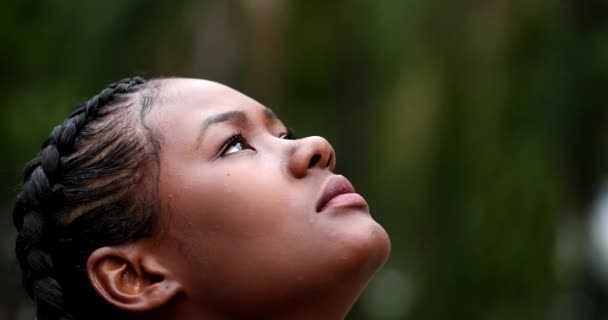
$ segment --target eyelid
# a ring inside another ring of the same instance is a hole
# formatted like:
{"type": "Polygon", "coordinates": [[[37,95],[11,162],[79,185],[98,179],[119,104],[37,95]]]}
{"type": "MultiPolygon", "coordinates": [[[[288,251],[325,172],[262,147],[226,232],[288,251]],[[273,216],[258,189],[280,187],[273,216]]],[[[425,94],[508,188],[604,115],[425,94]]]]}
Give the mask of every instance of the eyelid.
{"type": "MultiPolygon", "coordinates": [[[[247,149],[251,149],[255,151],[256,149],[249,144],[247,140],[243,134],[243,130],[237,130],[228,137],[220,147],[217,157],[219,158],[230,155],[225,154],[230,147],[237,142],[242,144],[247,149]]],[[[286,128],[286,131],[280,134],[279,137],[283,139],[290,140],[294,140],[298,138],[295,135],[295,131],[291,128],[286,128]]]]}
{"type": "Polygon", "coordinates": [[[219,151],[218,153],[218,157],[222,157],[227,156],[225,153],[234,143],[239,142],[237,143],[241,143],[246,147],[255,150],[247,141],[243,135],[243,133],[241,130],[237,130],[231,135],[225,141],[221,146],[219,151]]]}
{"type": "Polygon", "coordinates": [[[296,136],[294,130],[290,128],[286,128],[287,130],[287,131],[280,134],[280,137],[284,139],[290,140],[294,140],[298,138],[296,136]]]}

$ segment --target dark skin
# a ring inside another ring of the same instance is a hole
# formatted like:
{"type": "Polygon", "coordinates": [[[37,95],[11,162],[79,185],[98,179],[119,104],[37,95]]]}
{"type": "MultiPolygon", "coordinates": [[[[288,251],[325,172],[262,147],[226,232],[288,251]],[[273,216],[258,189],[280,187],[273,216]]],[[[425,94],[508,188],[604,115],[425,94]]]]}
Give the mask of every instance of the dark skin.
{"type": "Polygon", "coordinates": [[[158,192],[160,204],[159,231],[153,236],[120,246],[99,248],[90,256],[87,266],[90,280],[99,294],[111,304],[148,319],[343,319],[374,274],[387,260],[391,243],[384,229],[372,219],[367,206],[339,203],[317,213],[316,206],[325,185],[333,175],[336,158],[332,146],[320,136],[288,140],[287,129],[271,111],[252,99],[230,88],[209,81],[189,79],[162,79],[160,98],[145,121],[160,141],[158,192]]]}

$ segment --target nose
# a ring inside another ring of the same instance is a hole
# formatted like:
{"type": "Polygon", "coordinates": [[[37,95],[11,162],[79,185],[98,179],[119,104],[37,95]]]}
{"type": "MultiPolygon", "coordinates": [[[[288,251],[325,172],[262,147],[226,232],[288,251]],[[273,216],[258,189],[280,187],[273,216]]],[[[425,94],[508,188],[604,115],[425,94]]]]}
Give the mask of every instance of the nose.
{"type": "Polygon", "coordinates": [[[288,165],[290,173],[292,173],[295,178],[304,178],[309,172],[312,169],[318,168],[319,169],[333,171],[335,166],[336,160],[334,149],[326,139],[318,136],[312,136],[296,140],[292,150],[288,165]]]}

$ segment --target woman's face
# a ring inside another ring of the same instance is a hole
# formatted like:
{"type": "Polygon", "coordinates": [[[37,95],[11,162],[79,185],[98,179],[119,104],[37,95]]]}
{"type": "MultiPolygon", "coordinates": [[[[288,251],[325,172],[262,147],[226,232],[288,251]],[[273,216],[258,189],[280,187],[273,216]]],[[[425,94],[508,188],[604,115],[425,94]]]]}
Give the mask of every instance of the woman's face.
{"type": "Polygon", "coordinates": [[[156,105],[145,121],[161,142],[158,187],[161,208],[159,248],[183,286],[186,296],[199,302],[222,306],[274,304],[334,290],[334,288],[359,285],[362,289],[373,274],[386,260],[389,250],[389,239],[384,229],[371,218],[367,205],[358,195],[351,193],[347,184],[333,173],[336,158],[332,147],[324,138],[314,137],[290,140],[285,125],[268,109],[252,99],[228,87],[208,81],[187,79],[163,80],[156,105]],[[339,192],[350,193],[334,197],[339,192]]]}

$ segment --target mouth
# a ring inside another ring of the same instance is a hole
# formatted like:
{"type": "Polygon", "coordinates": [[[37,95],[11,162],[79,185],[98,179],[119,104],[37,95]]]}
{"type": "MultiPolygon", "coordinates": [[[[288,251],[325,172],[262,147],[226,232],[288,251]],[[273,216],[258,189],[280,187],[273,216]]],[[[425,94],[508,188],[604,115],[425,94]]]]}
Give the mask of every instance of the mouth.
{"type": "Polygon", "coordinates": [[[321,212],[331,207],[367,208],[368,204],[362,196],[355,192],[355,190],[351,183],[343,176],[339,175],[332,175],[325,184],[323,190],[322,194],[317,203],[316,210],[317,213],[321,212]]]}

